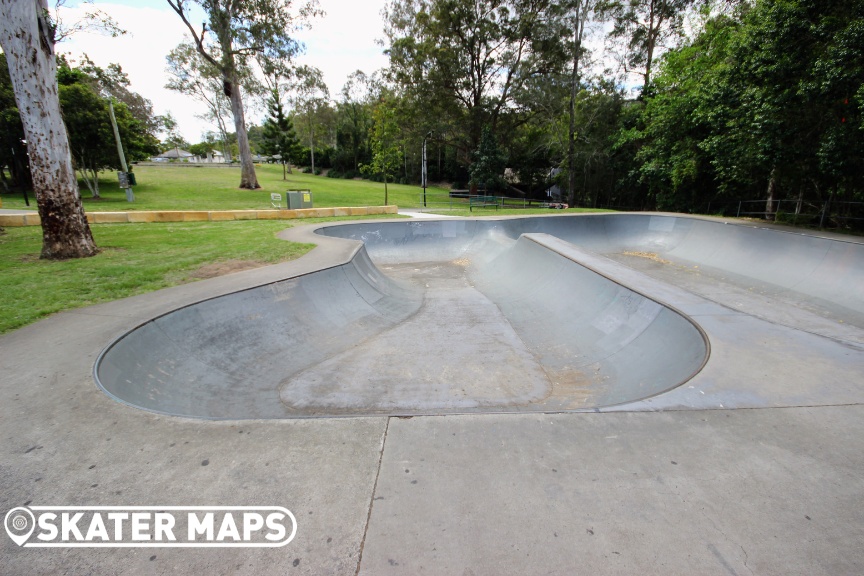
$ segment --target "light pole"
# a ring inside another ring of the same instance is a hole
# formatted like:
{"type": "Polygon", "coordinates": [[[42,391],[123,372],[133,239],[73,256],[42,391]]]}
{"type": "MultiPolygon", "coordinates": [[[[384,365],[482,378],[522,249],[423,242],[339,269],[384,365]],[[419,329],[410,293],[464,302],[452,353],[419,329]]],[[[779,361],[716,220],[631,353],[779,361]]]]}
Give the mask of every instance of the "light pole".
{"type": "Polygon", "coordinates": [[[427,187],[427,147],[426,143],[428,138],[432,137],[434,131],[429,131],[424,137],[422,151],[422,167],[421,176],[423,191],[423,201],[424,209],[427,205],[426,189],[427,187]]]}
{"type": "Polygon", "coordinates": [[[134,202],[134,195],[131,184],[128,181],[129,175],[118,127],[114,111],[113,100],[110,96],[108,98],[110,118],[115,138],[123,175],[120,179],[120,187],[125,189],[126,197],[128,202],[134,202]]]}

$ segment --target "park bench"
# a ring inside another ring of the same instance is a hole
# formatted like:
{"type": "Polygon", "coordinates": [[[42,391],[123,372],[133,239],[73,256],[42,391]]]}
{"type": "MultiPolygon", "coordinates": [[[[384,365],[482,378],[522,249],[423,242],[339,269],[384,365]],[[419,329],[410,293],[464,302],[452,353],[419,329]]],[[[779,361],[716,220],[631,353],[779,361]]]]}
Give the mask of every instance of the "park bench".
{"type": "Polygon", "coordinates": [[[494,206],[497,210],[500,205],[500,201],[498,197],[492,196],[470,196],[469,199],[469,211],[473,211],[473,207],[477,206],[482,207],[494,206]]]}

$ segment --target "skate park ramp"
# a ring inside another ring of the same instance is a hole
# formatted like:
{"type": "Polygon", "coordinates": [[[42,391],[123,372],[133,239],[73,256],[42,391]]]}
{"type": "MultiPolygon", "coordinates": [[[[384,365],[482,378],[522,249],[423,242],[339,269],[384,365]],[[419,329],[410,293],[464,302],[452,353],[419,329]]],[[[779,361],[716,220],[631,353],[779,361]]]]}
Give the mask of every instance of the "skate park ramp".
{"type": "Polygon", "coordinates": [[[208,419],[266,419],[335,416],[445,414],[485,412],[544,412],[592,410],[652,397],[680,386],[700,371],[709,357],[709,339],[698,325],[669,302],[597,272],[580,261],[580,253],[603,256],[724,304],[753,308],[753,314],[781,314],[786,305],[802,306],[821,319],[842,318],[856,326],[864,326],[864,254],[861,244],[677,216],[614,214],[489,220],[403,221],[353,223],[318,227],[320,242],[355,241],[349,261],[304,275],[190,305],[146,322],[109,345],[96,362],[95,375],[102,390],[122,402],[154,412],[208,419]]]}

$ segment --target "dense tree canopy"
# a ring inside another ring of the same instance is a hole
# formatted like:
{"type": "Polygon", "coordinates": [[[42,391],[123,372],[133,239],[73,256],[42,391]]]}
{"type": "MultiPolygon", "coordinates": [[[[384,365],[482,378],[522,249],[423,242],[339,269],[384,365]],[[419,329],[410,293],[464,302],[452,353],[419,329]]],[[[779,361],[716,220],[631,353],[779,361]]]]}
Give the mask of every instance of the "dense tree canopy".
{"type": "Polygon", "coordinates": [[[386,12],[390,62],[389,76],[413,104],[437,116],[428,128],[447,135],[450,142],[460,150],[467,159],[480,142],[483,126],[489,123],[495,131],[505,117],[524,104],[523,88],[535,77],[550,73],[560,62],[556,61],[559,29],[549,25],[552,13],[549,0],[471,0],[393,0],[386,12]]]}
{"type": "MultiPolygon", "coordinates": [[[[293,15],[288,0],[193,0],[209,15],[203,32],[190,26],[193,43],[179,46],[170,56],[171,87],[199,98],[218,132],[201,144],[209,150],[218,142],[229,156],[232,150],[289,156],[306,170],[328,170],[332,177],[367,177],[407,183],[420,182],[422,144],[427,141],[429,179],[451,183],[454,188],[477,187],[503,194],[558,199],[576,205],[718,213],[747,199],[762,203],[749,211],[770,217],[788,210],[814,215],[828,207],[864,201],[864,0],[390,0],[385,10],[384,47],[390,66],[371,75],[356,70],[333,101],[322,72],[313,66],[291,67],[296,46],[289,33],[317,8],[308,1],[293,15]],[[239,83],[247,94],[258,97],[255,69],[265,71],[266,98],[279,91],[270,106],[270,120],[258,127],[238,123],[239,83]],[[302,145],[299,151],[290,136],[290,123],[302,145]],[[228,129],[229,110],[234,110],[234,131],[228,129]]],[[[79,128],[73,140],[105,138],[87,117],[99,115],[99,105],[85,87],[114,96],[133,133],[134,121],[149,135],[155,122],[149,103],[128,90],[128,81],[118,65],[102,70],[87,60],[74,73],[84,76],[61,88],[79,128]]],[[[0,162],[7,167],[6,187],[21,179],[20,129],[1,74],[0,162]]],[[[184,16],[190,0],[168,0],[184,16]]],[[[79,169],[91,160],[75,157],[79,169]]]]}
{"type": "Polygon", "coordinates": [[[860,124],[864,104],[864,1],[771,0],[700,2],[689,0],[574,0],[553,3],[494,0],[393,0],[386,11],[389,66],[387,77],[396,93],[405,157],[414,181],[420,177],[412,142],[418,148],[424,134],[434,129],[445,149],[444,177],[461,184],[480,169],[473,164],[488,156],[479,151],[484,126],[489,128],[517,176],[515,185],[526,194],[538,194],[556,182],[574,204],[690,211],[720,210],[738,200],[764,198],[763,213],[776,213],[779,200],[796,200],[795,210],[818,212],[827,200],[864,200],[864,133],[860,124]],[[585,30],[601,30],[605,24],[608,33],[606,58],[587,52],[585,30]],[[606,62],[603,72],[590,63],[606,62]]]}
{"type": "Polygon", "coordinates": [[[784,0],[758,3],[732,17],[725,15],[709,19],[701,33],[688,43],[664,57],[654,96],[646,101],[641,118],[643,126],[627,135],[641,146],[635,156],[642,183],[646,183],[660,208],[705,210],[707,203],[717,199],[766,196],[770,212],[774,201],[785,196],[819,204],[833,194],[848,200],[863,198],[864,146],[861,117],[864,101],[856,96],[864,85],[864,2],[784,0]]]}
{"type": "MultiPolygon", "coordinates": [[[[63,118],[69,134],[69,140],[74,166],[94,197],[99,197],[99,187],[98,172],[108,169],[120,170],[122,166],[114,140],[107,98],[115,98],[106,88],[104,94],[96,90],[104,82],[101,69],[90,65],[84,68],[73,69],[61,62],[58,72],[59,95],[63,118]]],[[[127,159],[131,161],[142,160],[159,152],[159,143],[154,134],[148,131],[147,123],[154,128],[158,125],[154,122],[148,122],[150,115],[143,116],[143,121],[133,113],[124,101],[117,101],[114,106],[117,124],[127,159]]],[[[143,100],[138,95],[125,90],[126,99],[136,102],[143,100]]],[[[114,70],[120,70],[118,65],[114,70]]]]}

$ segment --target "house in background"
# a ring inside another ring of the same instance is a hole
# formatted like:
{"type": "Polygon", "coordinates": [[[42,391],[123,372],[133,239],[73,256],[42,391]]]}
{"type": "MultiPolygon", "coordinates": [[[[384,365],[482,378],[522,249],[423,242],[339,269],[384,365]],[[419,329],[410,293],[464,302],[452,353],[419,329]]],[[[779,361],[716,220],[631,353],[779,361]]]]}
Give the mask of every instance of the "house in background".
{"type": "Polygon", "coordinates": [[[175,148],[166,151],[150,159],[154,162],[165,162],[174,161],[193,162],[198,158],[193,154],[185,150],[175,148]]]}
{"type": "MultiPolygon", "coordinates": [[[[546,194],[549,199],[555,202],[560,202],[564,200],[564,194],[560,187],[557,183],[553,183],[552,186],[547,189],[546,194]]],[[[550,181],[555,182],[556,178],[561,172],[561,168],[554,168],[550,171],[549,178],[550,181]]]]}

